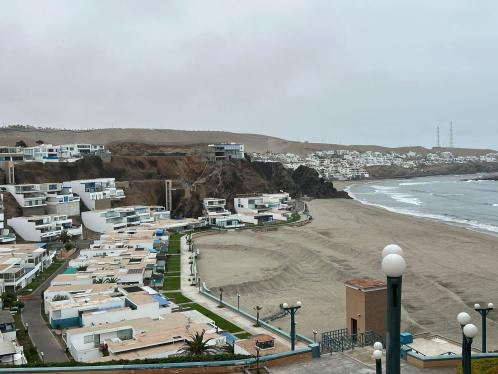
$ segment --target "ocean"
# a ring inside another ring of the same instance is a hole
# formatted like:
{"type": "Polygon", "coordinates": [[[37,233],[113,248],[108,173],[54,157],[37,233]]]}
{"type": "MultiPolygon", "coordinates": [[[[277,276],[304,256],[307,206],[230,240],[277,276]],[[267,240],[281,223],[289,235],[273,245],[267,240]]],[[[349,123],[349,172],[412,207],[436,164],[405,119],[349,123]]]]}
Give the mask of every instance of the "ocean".
{"type": "Polygon", "coordinates": [[[355,184],[346,189],[353,198],[362,203],[383,208],[393,212],[436,220],[491,234],[498,235],[498,181],[480,181],[470,180],[484,175],[459,175],[424,177],[409,179],[381,180],[355,184]]]}

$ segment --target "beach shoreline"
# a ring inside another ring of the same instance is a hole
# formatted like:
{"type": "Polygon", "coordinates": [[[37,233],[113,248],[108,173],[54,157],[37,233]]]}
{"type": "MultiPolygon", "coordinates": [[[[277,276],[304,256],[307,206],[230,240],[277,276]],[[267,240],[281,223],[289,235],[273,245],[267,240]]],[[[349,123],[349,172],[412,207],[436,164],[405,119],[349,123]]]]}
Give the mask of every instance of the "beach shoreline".
{"type": "MultiPolygon", "coordinates": [[[[454,317],[461,311],[476,314],[471,307],[477,302],[498,302],[498,291],[492,286],[498,261],[495,255],[498,244],[498,238],[437,221],[389,212],[381,208],[365,205],[355,200],[341,199],[311,200],[309,207],[314,218],[313,222],[302,227],[280,227],[277,231],[259,232],[247,230],[197,238],[195,243],[201,252],[198,264],[201,278],[212,288],[223,287],[226,300],[235,301],[237,293],[241,293],[241,307],[250,313],[257,304],[263,307],[262,316],[267,317],[277,313],[279,303],[301,300],[304,306],[298,317],[298,332],[311,337],[313,329],[323,332],[345,327],[345,298],[344,281],[358,277],[385,278],[380,269],[380,253],[383,247],[392,242],[400,244],[405,250],[408,267],[404,280],[403,301],[403,328],[415,332],[428,331],[458,339],[460,332],[454,317]]],[[[498,349],[498,335],[493,315],[490,313],[488,346],[498,349]]],[[[285,318],[272,322],[279,327],[288,329],[289,321],[285,318]]]]}

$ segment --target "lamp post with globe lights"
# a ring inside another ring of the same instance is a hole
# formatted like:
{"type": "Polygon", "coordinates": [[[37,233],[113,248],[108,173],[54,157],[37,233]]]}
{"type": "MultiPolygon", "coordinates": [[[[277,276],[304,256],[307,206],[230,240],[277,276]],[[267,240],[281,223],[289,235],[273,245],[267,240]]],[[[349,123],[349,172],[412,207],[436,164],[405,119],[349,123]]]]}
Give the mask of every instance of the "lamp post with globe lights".
{"type": "Polygon", "coordinates": [[[474,307],[475,310],[480,313],[482,320],[482,339],[481,352],[486,353],[487,351],[487,342],[486,331],[487,333],[486,324],[486,318],[489,312],[494,309],[494,305],[493,303],[489,303],[488,302],[487,307],[484,307],[479,304],[475,304],[474,307]]]}
{"type": "Polygon", "coordinates": [[[382,254],[382,270],[387,277],[387,324],[386,347],[386,374],[400,374],[400,333],[401,311],[401,298],[402,276],[406,268],[406,263],[403,257],[403,250],[398,245],[390,244],[383,249],[382,254]]]}
{"type": "Polygon", "coordinates": [[[376,363],[376,374],[382,374],[382,365],[381,360],[383,352],[383,346],[381,342],[375,342],[373,346],[374,350],[373,355],[375,359],[376,363]]]}
{"type": "Polygon", "coordinates": [[[466,344],[466,337],[463,331],[464,326],[470,323],[471,319],[470,315],[466,312],[462,312],[457,315],[457,321],[459,322],[462,332],[462,367],[466,366],[465,365],[465,355],[464,348],[466,344]]]}
{"type": "Polygon", "coordinates": [[[382,365],[381,361],[382,355],[382,351],[380,350],[374,350],[373,355],[375,359],[376,363],[376,374],[382,374],[382,365]]]}
{"type": "Polygon", "coordinates": [[[471,374],[471,349],[473,338],[477,335],[478,331],[477,327],[472,324],[468,324],[463,327],[463,332],[466,338],[463,350],[465,358],[464,360],[463,371],[464,374],[471,374]]]}
{"type": "Polygon", "coordinates": [[[302,304],[301,301],[297,301],[295,305],[293,306],[290,305],[286,303],[281,304],[281,308],[289,314],[290,314],[291,320],[291,329],[290,333],[291,337],[291,350],[294,351],[295,349],[296,333],[296,329],[295,314],[297,310],[301,308],[302,304]]]}

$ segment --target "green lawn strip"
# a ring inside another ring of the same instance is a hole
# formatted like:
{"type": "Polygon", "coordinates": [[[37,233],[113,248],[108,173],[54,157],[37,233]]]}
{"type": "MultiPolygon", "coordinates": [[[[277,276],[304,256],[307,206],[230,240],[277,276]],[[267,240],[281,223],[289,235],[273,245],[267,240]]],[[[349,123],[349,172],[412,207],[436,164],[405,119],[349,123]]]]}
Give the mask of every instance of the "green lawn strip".
{"type": "Polygon", "coordinates": [[[166,265],[166,269],[167,269],[166,273],[173,272],[177,272],[181,271],[181,257],[176,255],[172,256],[168,255],[167,258],[166,265]]]}
{"type": "Polygon", "coordinates": [[[198,311],[215,322],[218,327],[222,329],[231,333],[240,332],[244,330],[232,323],[228,321],[200,305],[195,303],[193,303],[188,305],[190,308],[198,311]]]}
{"type": "Polygon", "coordinates": [[[252,336],[250,333],[244,331],[242,332],[234,333],[233,335],[240,339],[246,339],[252,336]]]}
{"type": "Polygon", "coordinates": [[[181,277],[179,276],[168,276],[166,277],[165,277],[163,285],[163,290],[171,291],[174,290],[179,290],[180,288],[180,283],[181,277]]]}
{"type": "Polygon", "coordinates": [[[52,264],[42,272],[30,283],[19,292],[19,294],[24,296],[33,293],[43,282],[60,268],[64,263],[64,261],[55,260],[52,264]]]}
{"type": "Polygon", "coordinates": [[[175,233],[169,238],[168,251],[169,254],[179,254],[181,249],[181,238],[184,234],[175,233]]]}
{"type": "Polygon", "coordinates": [[[164,295],[169,298],[174,299],[176,304],[191,303],[192,301],[181,293],[179,292],[165,292],[164,295]]]}
{"type": "Polygon", "coordinates": [[[24,325],[21,318],[21,314],[20,312],[14,315],[15,324],[17,332],[16,334],[20,345],[22,345],[24,349],[24,353],[28,363],[40,363],[41,361],[38,355],[38,353],[31,340],[26,332],[24,325]]]}

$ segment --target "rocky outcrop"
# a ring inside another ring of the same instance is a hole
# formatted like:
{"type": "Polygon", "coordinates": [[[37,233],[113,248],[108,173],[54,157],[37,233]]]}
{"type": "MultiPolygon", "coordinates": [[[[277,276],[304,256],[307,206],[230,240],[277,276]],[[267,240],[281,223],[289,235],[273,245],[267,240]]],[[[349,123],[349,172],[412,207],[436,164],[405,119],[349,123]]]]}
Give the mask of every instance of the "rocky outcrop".
{"type": "Polygon", "coordinates": [[[165,199],[164,179],[172,179],[175,190],[173,196],[174,216],[196,217],[202,214],[202,198],[207,197],[224,197],[230,205],[236,195],[241,194],[277,192],[281,190],[288,192],[294,197],[308,196],[314,198],[348,197],[347,193],[335,189],[332,183],[320,179],[317,172],[312,169],[303,166],[294,171],[285,168],[279,163],[270,163],[252,162],[245,160],[217,163],[208,162],[200,156],[113,156],[110,162],[105,162],[97,157],[89,157],[74,163],[28,163],[16,165],[16,183],[38,183],[102,177],[114,177],[118,181],[127,181],[124,187],[127,198],[119,202],[118,205],[149,204],[164,205],[165,199]]]}

